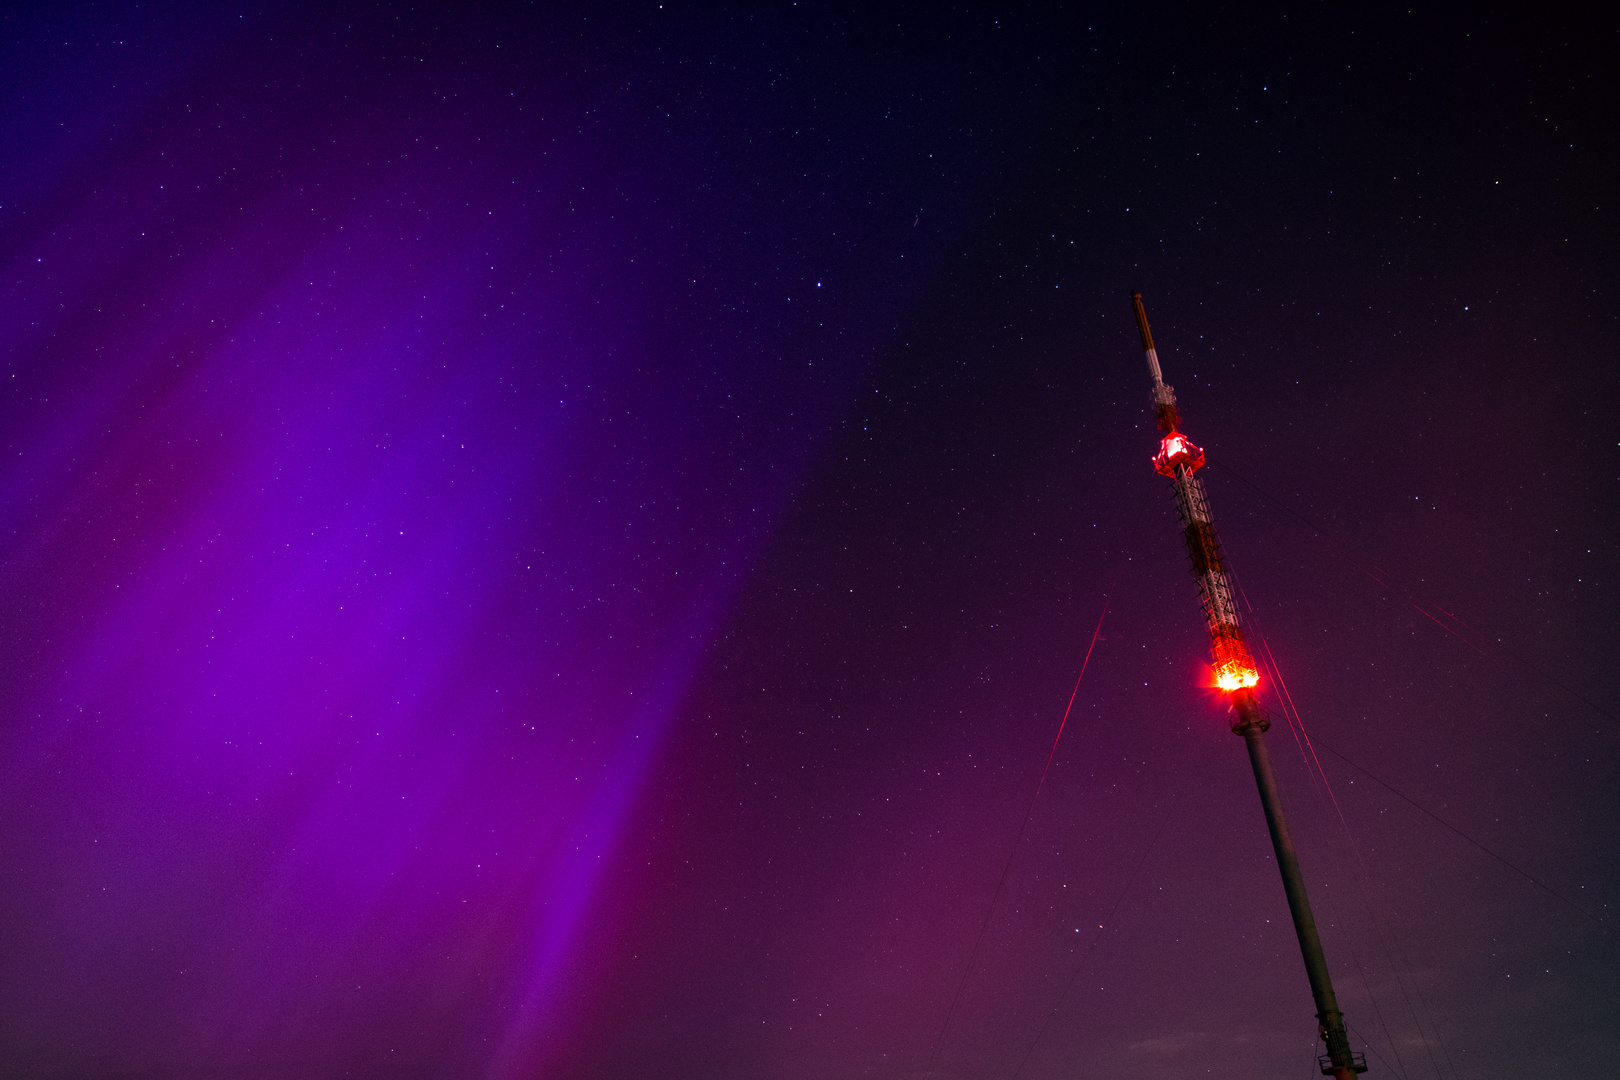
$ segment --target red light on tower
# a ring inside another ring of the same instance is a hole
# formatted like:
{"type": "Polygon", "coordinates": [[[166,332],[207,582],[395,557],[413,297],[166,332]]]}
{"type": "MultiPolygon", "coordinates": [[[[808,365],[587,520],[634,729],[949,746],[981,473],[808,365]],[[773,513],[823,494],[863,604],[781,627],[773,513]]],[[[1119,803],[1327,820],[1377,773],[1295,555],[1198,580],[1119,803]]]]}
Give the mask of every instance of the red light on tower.
{"type": "Polygon", "coordinates": [[[1178,467],[1185,467],[1186,474],[1190,475],[1205,464],[1204,452],[1178,431],[1172,431],[1161,439],[1160,449],[1153,459],[1153,463],[1158,473],[1176,479],[1178,467]]]}
{"type": "Polygon", "coordinates": [[[1234,691],[1252,688],[1257,685],[1259,678],[1258,671],[1244,640],[1240,628],[1234,625],[1211,627],[1212,647],[1216,685],[1224,691],[1234,691]]]}
{"type": "Polygon", "coordinates": [[[1251,667],[1247,667],[1237,663],[1231,663],[1216,671],[1216,684],[1219,689],[1229,692],[1256,686],[1258,682],[1258,673],[1251,667]]]}

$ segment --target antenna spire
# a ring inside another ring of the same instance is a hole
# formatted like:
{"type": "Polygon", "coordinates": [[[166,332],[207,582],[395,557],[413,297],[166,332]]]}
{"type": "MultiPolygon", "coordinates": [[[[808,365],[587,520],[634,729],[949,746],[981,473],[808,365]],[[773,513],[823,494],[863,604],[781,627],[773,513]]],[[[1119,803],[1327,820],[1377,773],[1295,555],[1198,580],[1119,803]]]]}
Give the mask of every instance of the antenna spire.
{"type": "Polygon", "coordinates": [[[1167,433],[1175,433],[1180,420],[1173,388],[1165,384],[1140,293],[1132,292],[1134,314],[1153,385],[1152,398],[1159,428],[1167,433]]]}

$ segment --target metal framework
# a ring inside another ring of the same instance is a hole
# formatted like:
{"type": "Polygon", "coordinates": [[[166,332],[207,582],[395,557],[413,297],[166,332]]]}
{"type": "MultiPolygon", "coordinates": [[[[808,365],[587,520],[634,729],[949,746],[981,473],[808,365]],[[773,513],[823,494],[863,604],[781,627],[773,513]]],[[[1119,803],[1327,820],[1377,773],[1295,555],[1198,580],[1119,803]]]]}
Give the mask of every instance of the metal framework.
{"type": "Polygon", "coordinates": [[[1157,471],[1170,478],[1211,641],[1213,664],[1217,686],[1228,694],[1235,715],[1231,730],[1244,738],[1263,807],[1316,1008],[1320,1034],[1328,1052],[1319,1059],[1322,1075],[1348,1080],[1367,1070],[1364,1055],[1351,1051],[1343,1015],[1339,1009],[1263,737],[1270,724],[1254,697],[1259,675],[1245,640],[1204,488],[1196,472],[1205,462],[1204,453],[1179,432],[1180,417],[1173,390],[1164,380],[1139,292],[1132,294],[1133,307],[1152,382],[1152,401],[1163,437],[1153,462],[1157,471]]]}

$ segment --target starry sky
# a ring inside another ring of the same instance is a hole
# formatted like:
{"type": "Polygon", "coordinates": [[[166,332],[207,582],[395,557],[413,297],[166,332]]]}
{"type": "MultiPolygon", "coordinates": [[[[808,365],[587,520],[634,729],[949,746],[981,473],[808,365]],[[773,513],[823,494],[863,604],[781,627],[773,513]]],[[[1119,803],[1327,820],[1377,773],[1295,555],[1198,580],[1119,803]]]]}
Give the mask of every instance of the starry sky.
{"type": "Polygon", "coordinates": [[[1247,760],[1209,675],[1204,627],[1157,447],[1128,291],[1140,290],[1206,482],[1264,673],[1269,742],[1352,1041],[1378,1078],[1605,1077],[1620,1050],[1619,437],[1613,22],[1383,12],[1229,15],[1170,7],[833,6],[779,1],[754,5],[12,4],[0,21],[0,1076],[166,1080],[353,1078],[1239,1078],[1315,1076],[1316,1021],[1247,760]]]}

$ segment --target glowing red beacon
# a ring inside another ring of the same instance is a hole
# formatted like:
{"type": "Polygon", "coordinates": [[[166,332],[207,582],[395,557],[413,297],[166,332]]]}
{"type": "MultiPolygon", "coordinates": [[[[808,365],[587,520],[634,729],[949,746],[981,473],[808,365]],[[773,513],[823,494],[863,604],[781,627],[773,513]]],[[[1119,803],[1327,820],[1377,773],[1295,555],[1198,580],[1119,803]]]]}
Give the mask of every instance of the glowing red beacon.
{"type": "Polygon", "coordinates": [[[1172,431],[1163,437],[1158,453],[1153,460],[1156,470],[1167,477],[1176,478],[1178,467],[1185,467],[1186,473],[1190,475],[1205,464],[1204,452],[1179,432],[1172,431]]]}

